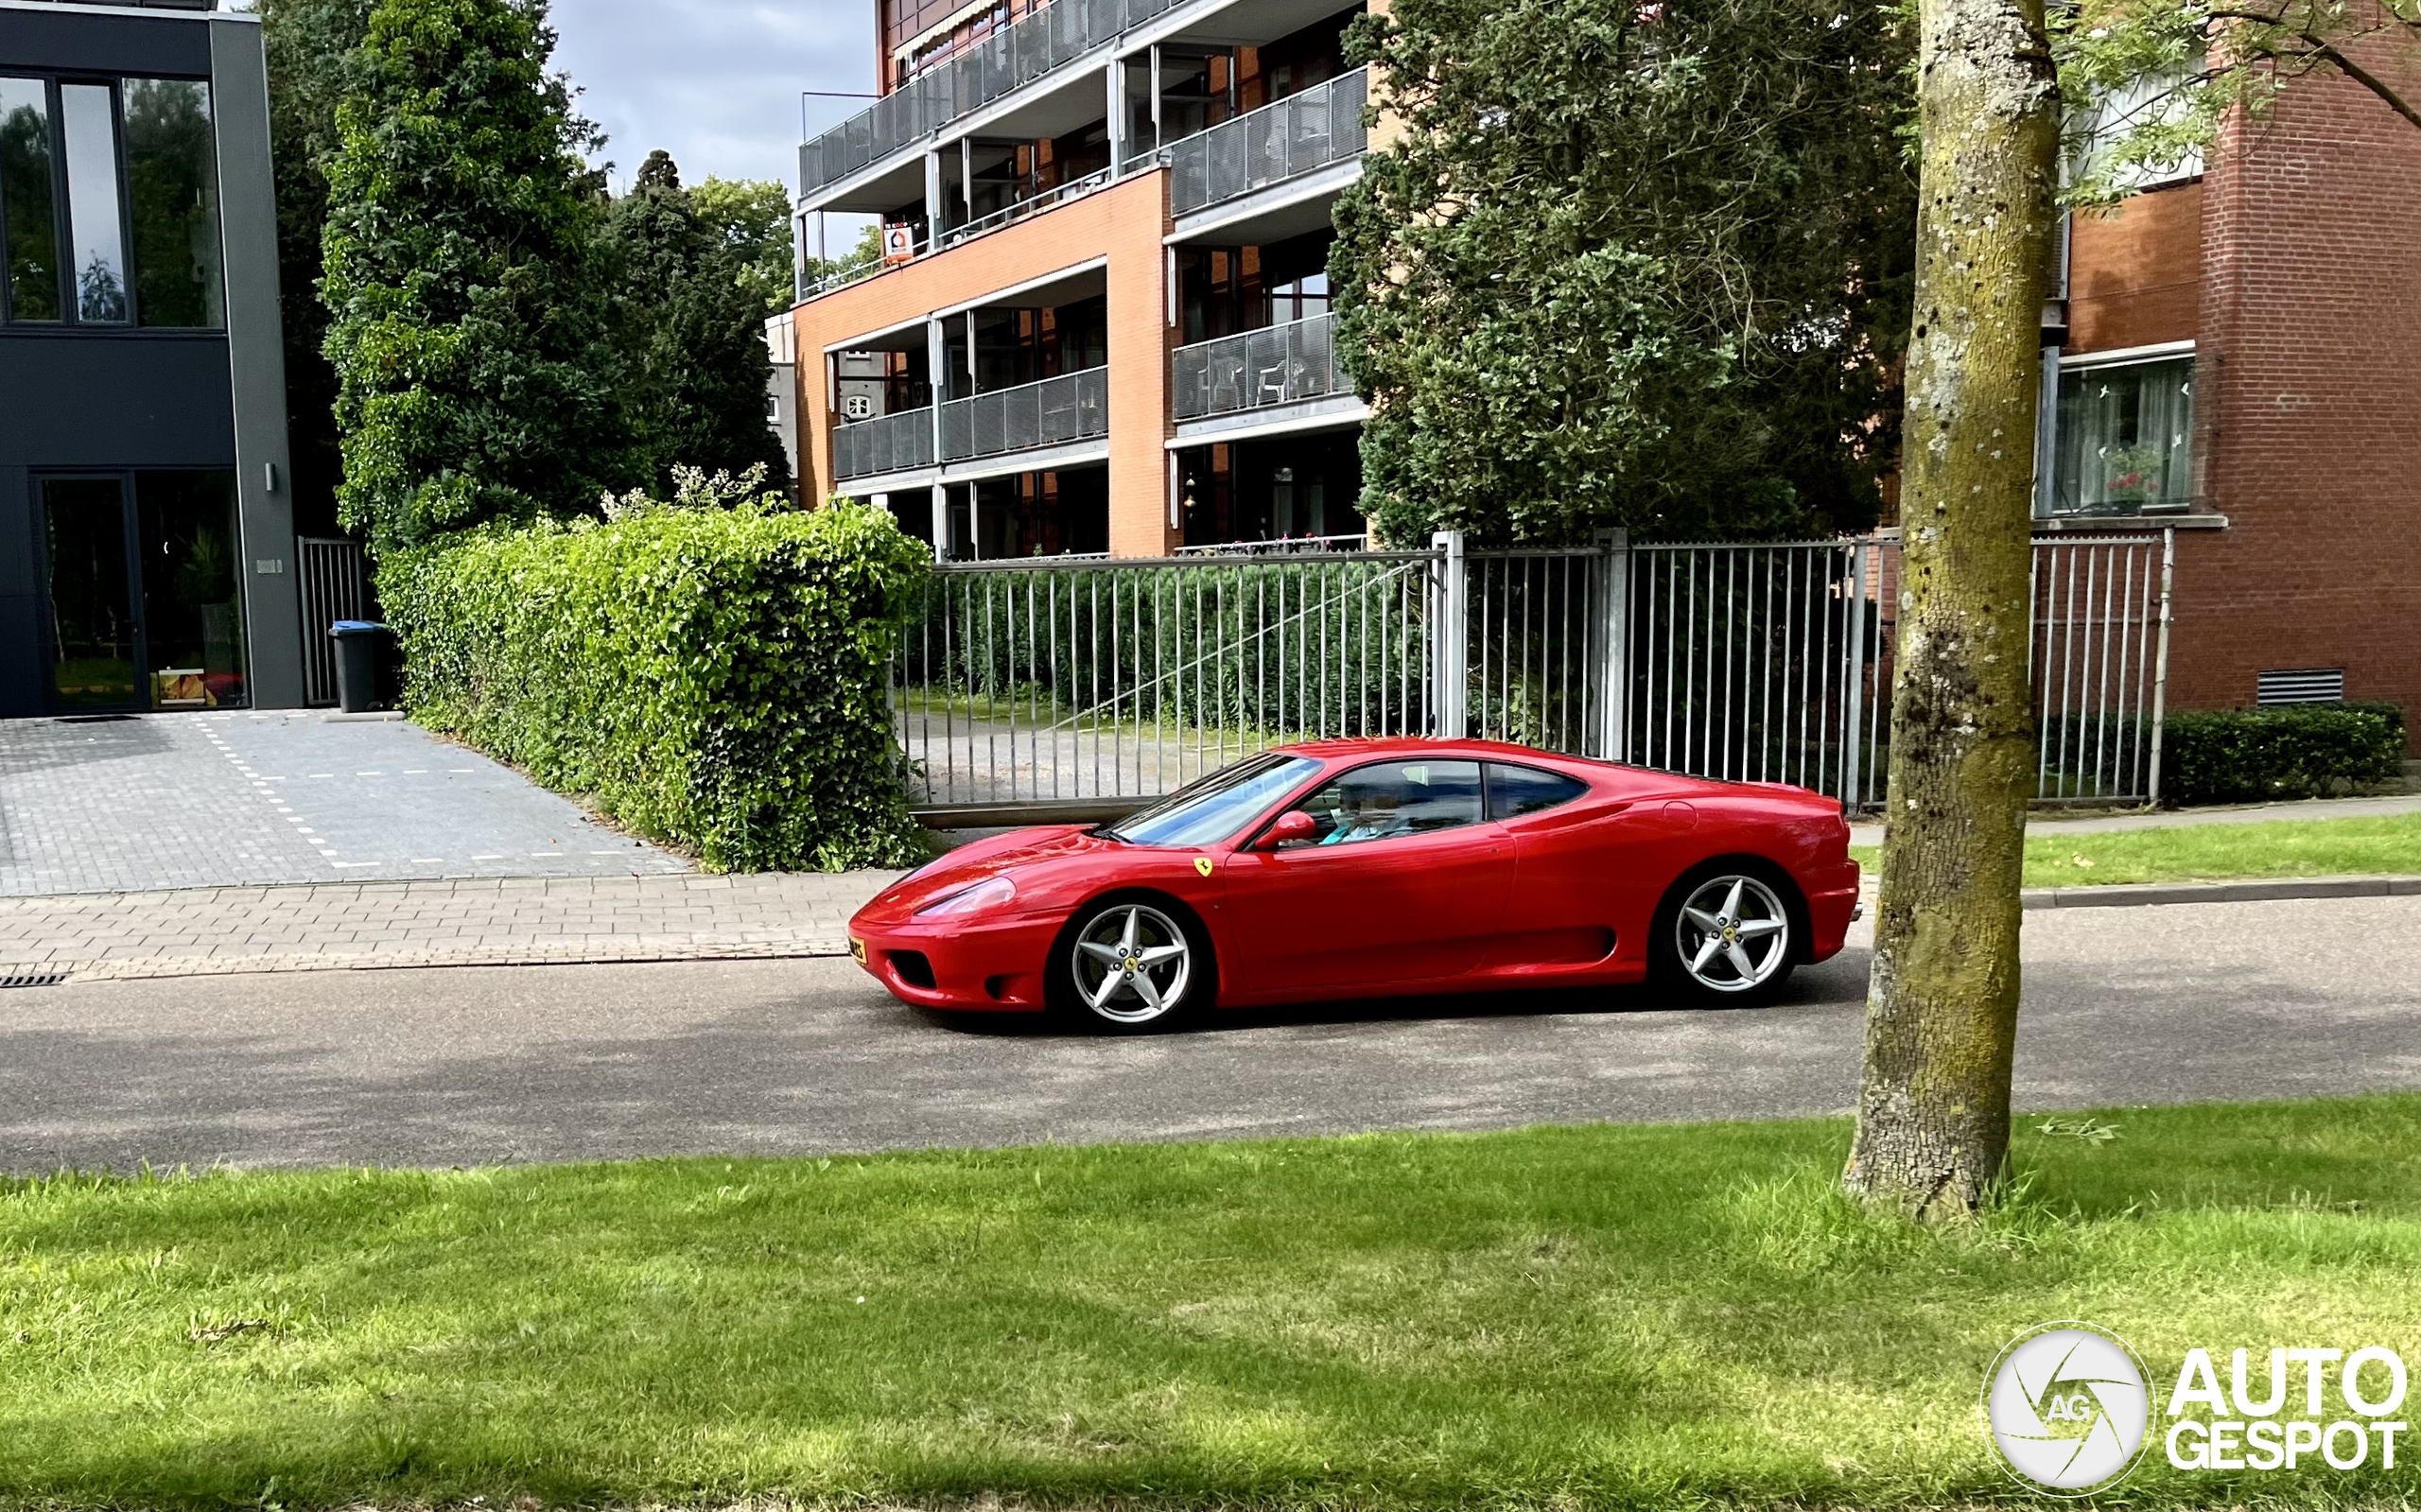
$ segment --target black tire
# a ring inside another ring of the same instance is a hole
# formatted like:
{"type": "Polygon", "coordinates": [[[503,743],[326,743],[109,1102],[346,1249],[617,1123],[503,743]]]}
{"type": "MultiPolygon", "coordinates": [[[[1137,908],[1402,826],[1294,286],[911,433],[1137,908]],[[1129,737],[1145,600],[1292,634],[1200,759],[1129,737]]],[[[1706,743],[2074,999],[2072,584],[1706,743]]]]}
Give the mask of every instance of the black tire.
{"type": "Polygon", "coordinates": [[[1698,1007],[1750,1007],[1769,1002],[1779,996],[1806,950],[1808,914],[1798,887],[1779,866],[1754,857],[1727,857],[1702,863],[1681,876],[1660,902],[1651,925],[1648,948],[1649,981],[1698,1007]]]}
{"type": "Polygon", "coordinates": [[[1047,965],[1046,990],[1053,1011],[1068,1022],[1110,1034],[1158,1033],[1185,1026],[1216,998],[1216,963],[1209,934],[1193,912],[1170,897],[1150,894],[1125,894],[1095,899],[1078,910],[1055,941],[1047,965]],[[1106,949],[1133,947],[1123,958],[1112,957],[1106,949]]]}

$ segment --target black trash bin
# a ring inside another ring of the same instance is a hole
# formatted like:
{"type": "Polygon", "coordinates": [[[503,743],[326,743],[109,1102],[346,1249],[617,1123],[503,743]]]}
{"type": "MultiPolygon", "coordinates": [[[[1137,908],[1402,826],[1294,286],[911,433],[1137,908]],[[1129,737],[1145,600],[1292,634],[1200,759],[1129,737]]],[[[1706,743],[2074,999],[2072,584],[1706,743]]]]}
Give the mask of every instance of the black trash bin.
{"type": "Polygon", "coordinates": [[[340,708],[346,713],[359,713],[373,711],[376,702],[378,655],[382,638],[388,634],[388,627],[376,622],[348,620],[333,622],[330,633],[337,642],[337,665],[340,708]]]}

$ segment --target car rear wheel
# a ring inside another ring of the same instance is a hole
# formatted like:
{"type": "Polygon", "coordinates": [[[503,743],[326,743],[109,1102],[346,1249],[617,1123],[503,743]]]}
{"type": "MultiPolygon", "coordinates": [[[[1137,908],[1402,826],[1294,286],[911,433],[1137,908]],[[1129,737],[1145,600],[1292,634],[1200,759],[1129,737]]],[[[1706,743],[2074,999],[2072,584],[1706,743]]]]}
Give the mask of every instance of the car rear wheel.
{"type": "Polygon", "coordinates": [[[1211,997],[1214,969],[1208,942],[1192,921],[1154,902],[1131,897],[1094,903],[1064,936],[1052,969],[1057,1002],[1078,1019],[1113,1032],[1134,1032],[1169,1027],[1211,997]]]}
{"type": "Polygon", "coordinates": [[[1678,883],[1660,912],[1651,947],[1659,978],[1686,995],[1708,1004],[1742,1005],[1770,999],[1786,982],[1796,964],[1798,914],[1788,895],[1788,884],[1744,864],[1718,863],[1678,883]]]}

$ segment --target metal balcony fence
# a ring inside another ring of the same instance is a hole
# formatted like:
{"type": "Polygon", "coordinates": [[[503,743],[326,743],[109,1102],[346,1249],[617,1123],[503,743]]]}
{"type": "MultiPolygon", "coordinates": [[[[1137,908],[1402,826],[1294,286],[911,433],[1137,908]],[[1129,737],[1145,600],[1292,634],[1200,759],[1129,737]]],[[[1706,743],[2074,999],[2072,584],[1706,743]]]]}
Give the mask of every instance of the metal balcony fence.
{"type": "Polygon", "coordinates": [[[929,466],[934,462],[932,409],[920,407],[838,426],[832,432],[833,468],[836,478],[856,478],[929,466]]]}
{"type": "Polygon", "coordinates": [[[1349,391],[1350,385],[1335,357],[1334,319],[1332,312],[1180,347],[1173,354],[1175,418],[1185,421],[1271,407],[1349,391]]]}
{"type": "Polygon", "coordinates": [[[959,461],[1106,436],[1106,368],[1095,368],[943,404],[940,417],[941,461],[959,461]]]}
{"type": "Polygon", "coordinates": [[[1367,97],[1367,68],[1350,72],[1165,147],[1160,153],[1171,169],[1171,213],[1182,216],[1362,154],[1367,146],[1363,113],[1367,97]]]}
{"type": "Polygon", "coordinates": [[[958,119],[1028,83],[1108,47],[1124,30],[1176,8],[1183,0],[1053,0],[967,51],[912,78],[845,122],[802,143],[800,149],[800,193],[805,196],[937,132],[958,119]]]}

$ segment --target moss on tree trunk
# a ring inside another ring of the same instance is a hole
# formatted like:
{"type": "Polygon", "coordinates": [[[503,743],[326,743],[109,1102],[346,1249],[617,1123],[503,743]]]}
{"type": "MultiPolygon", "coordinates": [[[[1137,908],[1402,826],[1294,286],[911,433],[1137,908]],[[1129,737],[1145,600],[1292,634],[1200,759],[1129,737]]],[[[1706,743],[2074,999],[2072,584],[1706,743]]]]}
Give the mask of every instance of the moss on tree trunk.
{"type": "Polygon", "coordinates": [[[2047,283],[2060,118],[2040,0],[1924,0],[1920,50],[1923,148],[1915,312],[1907,379],[1902,509],[1904,547],[1885,842],[1856,1133],[1844,1181],[1855,1194],[1930,1219],[1969,1211],[1984,1201],[2006,1158],[2016,1007],[2024,808],[2033,751],[2027,672],[2031,495],[2040,367],[2040,312],[2047,283]]]}

